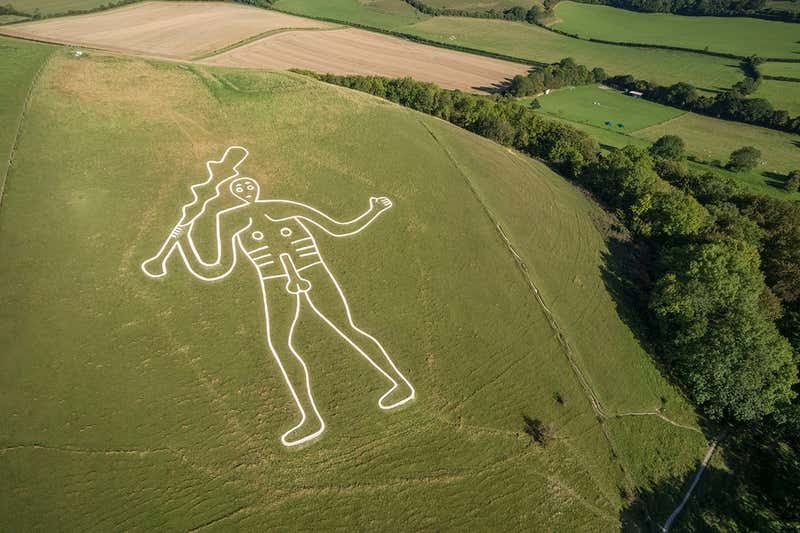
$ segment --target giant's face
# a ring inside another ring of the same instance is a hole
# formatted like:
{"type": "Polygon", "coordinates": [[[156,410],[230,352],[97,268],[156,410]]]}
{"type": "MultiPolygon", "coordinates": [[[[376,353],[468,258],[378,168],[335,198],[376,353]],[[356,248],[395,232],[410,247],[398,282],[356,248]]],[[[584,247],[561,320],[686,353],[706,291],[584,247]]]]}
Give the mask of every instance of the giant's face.
{"type": "Polygon", "coordinates": [[[251,178],[238,178],[231,183],[230,188],[231,191],[235,196],[248,203],[252,203],[258,199],[260,188],[257,182],[251,178]]]}

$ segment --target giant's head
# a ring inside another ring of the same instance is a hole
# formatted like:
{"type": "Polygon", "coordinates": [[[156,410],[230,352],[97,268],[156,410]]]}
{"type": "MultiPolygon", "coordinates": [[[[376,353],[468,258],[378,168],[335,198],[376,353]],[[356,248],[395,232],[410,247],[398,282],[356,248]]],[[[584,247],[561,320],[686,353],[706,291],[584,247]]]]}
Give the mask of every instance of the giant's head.
{"type": "Polygon", "coordinates": [[[238,178],[231,182],[229,189],[235,196],[248,203],[254,202],[258,199],[260,191],[259,184],[254,179],[246,177],[238,178]]]}

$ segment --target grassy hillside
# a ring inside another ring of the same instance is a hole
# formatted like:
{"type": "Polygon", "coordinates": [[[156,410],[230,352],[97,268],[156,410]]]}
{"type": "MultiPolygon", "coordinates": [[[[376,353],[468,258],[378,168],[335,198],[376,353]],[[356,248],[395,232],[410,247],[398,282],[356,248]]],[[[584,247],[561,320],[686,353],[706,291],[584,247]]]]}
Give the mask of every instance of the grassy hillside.
{"type": "Polygon", "coordinates": [[[0,215],[0,345],[5,346],[0,364],[0,524],[3,529],[188,529],[203,525],[254,530],[327,528],[450,529],[618,529],[625,492],[657,485],[661,478],[687,476],[706,445],[690,408],[665,381],[616,311],[614,273],[606,269],[605,215],[579,191],[542,165],[435,119],[369,97],[288,74],[203,69],[96,54],[78,59],[59,48],[36,84],[0,215]],[[274,362],[265,352],[262,311],[254,275],[245,267],[220,283],[200,283],[173,263],[168,278],[152,281],[138,269],[172,226],[190,184],[204,177],[203,164],[233,143],[247,146],[252,154],[241,170],[261,183],[263,197],[300,199],[343,219],[363,210],[370,195],[388,195],[396,206],[363,233],[347,239],[319,239],[361,325],[379,338],[418,389],[418,399],[398,412],[381,412],[374,403],[384,386],[373,370],[314,320],[301,318],[296,346],[310,364],[316,397],[329,426],[321,439],[300,449],[284,449],[277,438],[298,416],[274,362]],[[523,415],[539,419],[553,426],[555,438],[547,448],[534,445],[524,431],[523,415]],[[569,353],[610,418],[601,424],[567,359],[569,353]],[[547,314],[529,287],[496,224],[520,256],[551,314],[547,314]],[[680,428],[653,416],[625,416],[661,408],[680,428]],[[556,339],[553,323],[563,332],[569,351],[556,339]]]}
{"type": "Polygon", "coordinates": [[[2,201],[2,190],[8,170],[8,165],[13,144],[17,136],[25,103],[32,81],[52,51],[51,47],[18,41],[0,37],[0,122],[5,126],[0,129],[0,201],[2,201]]]}
{"type": "Polygon", "coordinates": [[[797,26],[791,23],[739,17],[684,16],[665,13],[643,13],[606,6],[585,4],[568,1],[557,3],[555,14],[558,20],[552,27],[581,37],[620,42],[643,43],[671,46],[726,53],[742,56],[758,55],[764,57],[796,58],[800,50],[797,26]]]}

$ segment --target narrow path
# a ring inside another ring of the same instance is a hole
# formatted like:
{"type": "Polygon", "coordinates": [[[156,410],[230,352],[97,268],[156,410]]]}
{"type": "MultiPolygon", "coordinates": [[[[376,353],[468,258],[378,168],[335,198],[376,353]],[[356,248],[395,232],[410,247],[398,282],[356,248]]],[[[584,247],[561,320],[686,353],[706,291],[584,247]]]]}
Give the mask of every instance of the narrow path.
{"type": "Polygon", "coordinates": [[[708,464],[711,459],[716,448],[719,443],[725,436],[724,432],[712,441],[700,466],[692,482],[679,505],[668,518],[661,530],[663,533],[667,533],[675,520],[680,514],[684,508],[708,464]]]}

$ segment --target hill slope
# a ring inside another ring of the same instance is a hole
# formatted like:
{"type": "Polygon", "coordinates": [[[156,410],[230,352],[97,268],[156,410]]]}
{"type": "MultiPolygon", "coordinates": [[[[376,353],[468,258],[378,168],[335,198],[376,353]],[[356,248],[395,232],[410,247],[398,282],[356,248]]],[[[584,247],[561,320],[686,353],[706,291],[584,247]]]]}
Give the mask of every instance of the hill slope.
{"type": "Polygon", "coordinates": [[[34,89],[0,215],[0,343],[4,348],[0,363],[0,511],[4,529],[188,529],[206,525],[249,529],[359,527],[418,529],[482,528],[567,530],[617,528],[626,493],[690,471],[706,445],[688,406],[663,379],[618,314],[606,283],[613,283],[604,267],[604,214],[576,189],[541,164],[437,120],[379,100],[289,74],[197,68],[97,54],[78,59],[57,48],[34,89]],[[382,412],[374,403],[385,387],[377,373],[317,321],[302,318],[298,326],[297,349],[307,357],[319,406],[329,426],[320,439],[299,449],[282,448],[279,437],[298,417],[274,360],[266,354],[261,303],[254,273],[242,267],[226,280],[202,284],[172,261],[169,277],[150,280],[139,269],[174,223],[190,184],[204,179],[204,163],[236,143],[252,153],[241,170],[261,183],[263,197],[302,200],[344,220],[362,211],[370,196],[390,196],[395,206],[361,234],[347,239],[318,238],[358,321],[381,341],[417,388],[418,398],[400,411],[382,412]],[[546,448],[534,444],[524,430],[525,415],[552,425],[555,438],[546,448]],[[662,408],[677,427],[656,416],[624,416],[662,408]]]}

